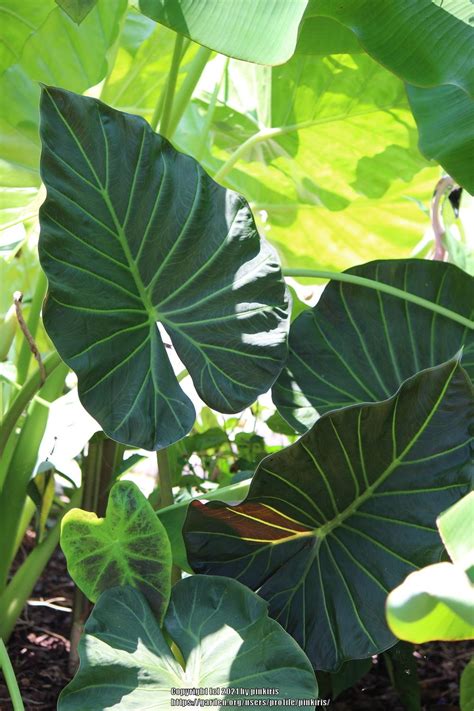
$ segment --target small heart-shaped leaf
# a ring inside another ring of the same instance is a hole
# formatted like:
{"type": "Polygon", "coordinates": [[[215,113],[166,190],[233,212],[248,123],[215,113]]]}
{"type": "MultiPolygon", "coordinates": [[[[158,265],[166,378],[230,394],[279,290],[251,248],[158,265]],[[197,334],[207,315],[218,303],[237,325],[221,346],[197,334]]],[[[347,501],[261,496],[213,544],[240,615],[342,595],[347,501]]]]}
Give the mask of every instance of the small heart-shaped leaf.
{"type": "Polygon", "coordinates": [[[77,509],[71,510],[63,519],[61,534],[61,545],[67,560],[68,570],[75,582],[89,599],[95,603],[103,591],[114,586],[131,585],[143,593],[159,619],[163,619],[169,601],[171,584],[171,548],[165,529],[147,500],[134,483],[120,480],[111,490],[105,518],[98,518],[95,513],[77,509]]]}

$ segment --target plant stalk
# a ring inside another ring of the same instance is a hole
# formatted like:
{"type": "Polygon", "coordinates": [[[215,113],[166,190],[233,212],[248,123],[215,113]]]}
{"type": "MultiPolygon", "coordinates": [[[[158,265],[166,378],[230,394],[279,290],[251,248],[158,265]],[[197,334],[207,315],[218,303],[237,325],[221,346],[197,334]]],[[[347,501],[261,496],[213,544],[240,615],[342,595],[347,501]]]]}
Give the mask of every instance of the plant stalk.
{"type": "Polygon", "coordinates": [[[192,61],[185,78],[174,100],[173,109],[169,125],[167,137],[172,137],[188,105],[197,84],[213,51],[205,47],[200,47],[192,61]]]}
{"type": "Polygon", "coordinates": [[[204,155],[207,139],[213,119],[216,107],[218,96],[228,69],[229,59],[227,56],[221,76],[218,82],[216,82],[208,107],[202,132],[201,138],[198,149],[196,153],[196,160],[201,161],[204,155]]]}
{"type": "Polygon", "coordinates": [[[168,454],[166,449],[162,449],[157,452],[158,475],[160,487],[160,500],[161,498],[160,508],[165,508],[174,504],[174,498],[172,488],[171,473],[168,454]]]}
{"type": "Polygon", "coordinates": [[[289,277],[301,277],[317,279],[333,280],[370,288],[413,303],[454,321],[474,331],[474,321],[440,305],[406,291],[381,282],[351,274],[321,270],[317,270],[294,268],[282,268],[283,275],[289,277]]]}
{"type": "MultiPolygon", "coordinates": [[[[172,480],[168,454],[166,448],[157,452],[158,473],[160,488],[160,504],[159,508],[166,508],[174,504],[174,498],[172,488],[172,480]]],[[[171,571],[171,584],[173,585],[181,579],[181,569],[173,563],[171,571]]]]}
{"type": "Polygon", "coordinates": [[[168,78],[159,130],[160,134],[168,138],[171,118],[171,114],[175,92],[179,68],[182,57],[182,53],[184,37],[179,34],[177,34],[168,78]]]}
{"type": "MultiPolygon", "coordinates": [[[[241,144],[221,167],[214,176],[214,180],[221,182],[225,179],[235,165],[247,152],[252,147],[262,142],[304,129],[346,118],[345,113],[338,117],[325,117],[314,119],[310,119],[293,124],[277,127],[262,128],[241,144]]],[[[373,112],[370,110],[362,110],[352,114],[352,118],[366,115],[373,112]]],[[[381,106],[379,110],[385,110],[390,108],[381,106]]]]}
{"type": "Polygon", "coordinates": [[[5,680],[13,706],[13,711],[24,711],[24,707],[17,681],[6,647],[2,639],[0,637],[0,668],[3,672],[5,680]]]}

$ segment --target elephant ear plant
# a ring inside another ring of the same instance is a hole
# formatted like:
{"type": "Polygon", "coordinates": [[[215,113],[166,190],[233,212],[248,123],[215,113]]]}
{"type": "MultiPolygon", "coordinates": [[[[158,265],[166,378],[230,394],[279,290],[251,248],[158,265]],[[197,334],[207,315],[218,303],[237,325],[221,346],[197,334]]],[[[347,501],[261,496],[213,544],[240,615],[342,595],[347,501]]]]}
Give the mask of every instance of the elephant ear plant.
{"type": "MultiPolygon", "coordinates": [[[[170,708],[170,698],[200,687],[217,706],[224,687],[233,690],[235,699],[259,699],[261,706],[277,697],[287,709],[295,698],[317,706],[316,671],[336,675],[343,666],[389,650],[398,641],[384,619],[386,596],[414,570],[439,562],[444,550],[435,519],[470,491],[473,414],[473,280],[453,265],[416,260],[378,261],[341,273],[309,273],[332,278],[316,308],[302,311],[289,328],[289,298],[276,253],[258,233],[246,199],[214,182],[195,160],[178,152],[140,118],[116,111],[97,100],[45,86],[41,103],[42,175],[48,195],[41,209],[40,259],[50,285],[43,321],[62,358],[77,374],[80,399],[109,436],[125,444],[160,451],[160,487],[166,489],[166,448],[186,435],[194,425],[195,411],[179,382],[189,375],[202,401],[219,412],[239,412],[272,386],[274,401],[282,416],[303,435],[296,443],[261,460],[251,481],[218,489],[206,502],[174,503],[156,514],[133,483],[119,482],[112,489],[105,519],[77,509],[65,515],[61,541],[72,577],[95,605],[80,644],[80,670],[60,698],[61,711],[110,708],[170,708]],[[170,586],[172,563],[195,573],[170,586]],[[176,376],[166,350],[173,348],[186,369],[176,376]]],[[[305,270],[291,270],[293,275],[309,276],[305,270]]]]}

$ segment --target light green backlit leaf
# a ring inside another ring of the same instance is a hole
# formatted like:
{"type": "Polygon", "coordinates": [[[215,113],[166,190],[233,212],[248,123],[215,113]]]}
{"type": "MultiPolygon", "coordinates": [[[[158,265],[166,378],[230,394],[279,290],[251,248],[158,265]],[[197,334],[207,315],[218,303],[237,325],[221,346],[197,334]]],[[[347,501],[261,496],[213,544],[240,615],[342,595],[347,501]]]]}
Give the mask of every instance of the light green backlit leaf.
{"type": "Polygon", "coordinates": [[[4,71],[7,67],[19,61],[25,43],[41,26],[44,21],[55,7],[54,0],[43,0],[39,3],[35,0],[24,0],[20,3],[16,0],[1,0],[0,5],[0,23],[2,30],[2,40],[0,44],[0,73],[4,71]]]}
{"type": "Polygon", "coordinates": [[[417,643],[439,640],[448,641],[474,639],[474,586],[461,567],[446,562],[428,566],[408,576],[404,582],[390,593],[387,600],[387,621],[394,634],[401,639],[417,643]]]}
{"type": "Polygon", "coordinates": [[[266,64],[279,64],[289,59],[294,52],[299,24],[307,5],[307,0],[231,0],[201,0],[197,3],[193,0],[140,0],[140,10],[154,20],[199,43],[224,54],[248,61],[266,64]]]}
{"type": "Polygon", "coordinates": [[[474,557],[473,540],[474,514],[474,492],[471,492],[455,505],[450,508],[439,516],[437,522],[441,537],[451,559],[454,563],[463,569],[474,584],[474,557]]]}
{"type": "Polygon", "coordinates": [[[287,64],[274,68],[251,66],[231,60],[227,72],[222,57],[211,62],[198,89],[198,93],[174,137],[179,148],[202,159],[204,167],[219,181],[244,194],[260,219],[261,230],[278,248],[284,265],[294,267],[343,269],[381,254],[391,258],[409,256],[421,239],[427,219],[413,199],[428,203],[439,174],[438,169],[430,168],[417,149],[418,137],[403,83],[364,54],[325,57],[295,56],[287,64]],[[224,76],[208,134],[205,122],[215,84],[224,76]]]}
{"type": "MultiPolygon", "coordinates": [[[[20,62],[9,67],[0,77],[0,186],[0,229],[36,216],[42,198],[38,198],[40,149],[39,132],[39,82],[52,83],[81,93],[101,81],[108,69],[109,51],[117,38],[120,22],[127,5],[126,0],[120,0],[112,3],[107,0],[100,0],[79,28],[53,1],[47,17],[35,33],[31,34],[24,48],[20,62]]],[[[41,3],[31,3],[38,7],[47,7],[49,2],[41,3]]]]}

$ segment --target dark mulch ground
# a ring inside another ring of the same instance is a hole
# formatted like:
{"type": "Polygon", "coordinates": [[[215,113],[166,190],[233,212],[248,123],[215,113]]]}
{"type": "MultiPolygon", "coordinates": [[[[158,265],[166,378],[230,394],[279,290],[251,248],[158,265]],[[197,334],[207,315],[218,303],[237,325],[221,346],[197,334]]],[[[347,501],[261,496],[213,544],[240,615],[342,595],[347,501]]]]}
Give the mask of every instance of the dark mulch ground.
{"type": "MultiPolygon", "coordinates": [[[[27,605],[8,646],[23,697],[26,711],[55,711],[59,693],[69,680],[68,661],[71,614],[56,607],[70,608],[72,604],[73,586],[66,570],[63,554],[58,550],[53,557],[33,593],[31,600],[47,602],[47,606],[27,605]]],[[[472,645],[464,643],[433,643],[417,647],[417,663],[421,684],[423,711],[458,711],[459,676],[472,653],[472,645]]],[[[391,686],[382,663],[375,663],[368,674],[353,688],[343,693],[330,707],[334,711],[406,711],[391,686]]],[[[12,707],[4,684],[0,681],[0,711],[11,711],[12,707]]],[[[32,545],[31,535],[25,539],[23,553],[32,545]]]]}

